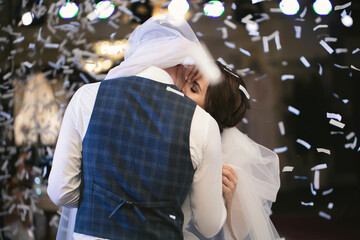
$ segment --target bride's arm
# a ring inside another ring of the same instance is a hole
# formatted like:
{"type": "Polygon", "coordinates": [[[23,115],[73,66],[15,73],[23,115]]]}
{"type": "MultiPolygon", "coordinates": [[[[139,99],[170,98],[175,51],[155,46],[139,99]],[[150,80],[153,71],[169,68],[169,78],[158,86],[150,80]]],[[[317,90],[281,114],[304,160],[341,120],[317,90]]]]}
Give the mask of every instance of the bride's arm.
{"type": "Polygon", "coordinates": [[[232,238],[236,240],[236,238],[233,232],[231,221],[231,209],[233,197],[236,189],[237,181],[237,175],[233,169],[229,166],[223,166],[222,172],[223,176],[223,184],[222,186],[223,190],[223,194],[225,199],[227,211],[227,220],[226,222],[229,230],[231,234],[232,238]]]}

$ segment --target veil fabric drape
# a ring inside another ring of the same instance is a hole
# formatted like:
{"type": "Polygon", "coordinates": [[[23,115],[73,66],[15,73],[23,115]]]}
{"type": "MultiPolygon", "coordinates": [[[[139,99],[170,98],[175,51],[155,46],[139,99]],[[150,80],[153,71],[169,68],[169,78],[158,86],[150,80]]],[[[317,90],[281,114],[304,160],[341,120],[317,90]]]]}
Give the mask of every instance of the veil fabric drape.
{"type": "MultiPolygon", "coordinates": [[[[239,240],[271,240],[280,239],[276,229],[273,225],[270,219],[271,209],[271,204],[276,201],[276,196],[280,186],[279,167],[279,161],[278,157],[274,152],[255,142],[236,128],[232,128],[224,129],[221,138],[222,143],[223,165],[231,166],[237,174],[238,178],[236,189],[232,203],[231,213],[231,219],[232,227],[235,237],[239,240]]],[[[212,238],[206,238],[201,235],[191,222],[186,229],[195,235],[202,240],[210,239],[213,240],[231,240],[232,238],[227,224],[225,224],[221,232],[212,238]]]]}

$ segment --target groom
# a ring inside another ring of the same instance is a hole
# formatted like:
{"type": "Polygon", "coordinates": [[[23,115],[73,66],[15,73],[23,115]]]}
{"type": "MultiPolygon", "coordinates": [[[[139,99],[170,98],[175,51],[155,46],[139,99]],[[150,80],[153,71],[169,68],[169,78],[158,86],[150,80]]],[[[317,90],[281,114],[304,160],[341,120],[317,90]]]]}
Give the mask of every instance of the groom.
{"type": "Polygon", "coordinates": [[[184,21],[180,22],[167,15],[162,15],[150,19],[134,31],[129,38],[125,59],[120,65],[110,70],[105,80],[99,83],[85,85],[75,93],[66,110],[60,132],[54,156],[53,164],[49,179],[48,194],[55,204],[68,207],[78,207],[74,232],[74,239],[183,239],[183,224],[187,224],[191,216],[195,225],[203,235],[209,237],[216,234],[224,224],[226,217],[226,211],[222,197],[221,176],[222,169],[220,136],[217,124],[213,118],[178,90],[174,84],[183,81],[185,71],[182,64],[195,48],[201,48],[189,25],[184,21]]]}

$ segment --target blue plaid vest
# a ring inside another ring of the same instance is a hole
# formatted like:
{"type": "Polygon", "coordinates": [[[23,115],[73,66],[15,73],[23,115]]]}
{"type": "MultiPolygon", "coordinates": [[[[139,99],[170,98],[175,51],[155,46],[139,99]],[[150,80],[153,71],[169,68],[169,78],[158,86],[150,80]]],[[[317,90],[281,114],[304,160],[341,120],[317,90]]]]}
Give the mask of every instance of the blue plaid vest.
{"type": "Polygon", "coordinates": [[[140,239],[144,240],[167,239],[182,239],[183,215],[181,207],[192,183],[194,171],[190,157],[189,138],[191,123],[196,104],[188,98],[177,94],[172,91],[177,86],[164,84],[147,79],[134,76],[103,81],[100,85],[87,131],[82,144],[82,182],[79,208],[76,219],[75,232],[108,239],[140,239]]]}

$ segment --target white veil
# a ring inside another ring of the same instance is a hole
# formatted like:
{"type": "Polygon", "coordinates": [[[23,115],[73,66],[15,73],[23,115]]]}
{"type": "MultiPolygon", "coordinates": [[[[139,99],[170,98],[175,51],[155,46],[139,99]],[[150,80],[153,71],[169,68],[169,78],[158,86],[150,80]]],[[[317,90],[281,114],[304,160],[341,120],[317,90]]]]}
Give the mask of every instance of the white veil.
{"type": "MultiPolygon", "coordinates": [[[[134,30],[131,34],[128,40],[127,46],[125,50],[125,57],[123,62],[109,71],[105,79],[112,79],[122,77],[135,75],[150,66],[155,66],[161,68],[166,68],[171,67],[188,62],[190,64],[196,64],[204,76],[208,79],[210,83],[214,83],[218,81],[221,74],[213,59],[209,55],[206,50],[199,42],[193,31],[187,22],[182,18],[178,18],[167,14],[163,14],[151,18],[134,30]]],[[[71,209],[64,207],[63,208],[58,230],[57,240],[72,240],[77,209],[75,208],[71,209]]]]}
{"type": "Polygon", "coordinates": [[[212,83],[217,82],[220,77],[220,72],[214,61],[203,46],[201,45],[193,31],[187,22],[182,18],[175,17],[168,14],[163,14],[152,17],[143,24],[135,29],[130,36],[128,40],[124,58],[126,59],[120,65],[115,67],[110,70],[105,79],[110,79],[127,76],[135,75],[150,66],[155,66],[163,69],[186,63],[196,64],[207,79],[212,83]]]}
{"type": "MultiPolygon", "coordinates": [[[[278,157],[274,152],[255,142],[236,128],[224,129],[222,136],[222,148],[224,165],[229,165],[234,169],[238,176],[238,182],[232,203],[231,216],[232,228],[237,239],[262,240],[279,239],[279,236],[269,217],[271,213],[271,204],[276,201],[276,196],[280,186],[279,163],[278,157]]],[[[225,239],[232,239],[227,226],[224,226],[224,231],[225,239]]]]}

